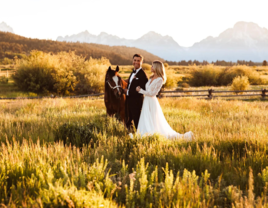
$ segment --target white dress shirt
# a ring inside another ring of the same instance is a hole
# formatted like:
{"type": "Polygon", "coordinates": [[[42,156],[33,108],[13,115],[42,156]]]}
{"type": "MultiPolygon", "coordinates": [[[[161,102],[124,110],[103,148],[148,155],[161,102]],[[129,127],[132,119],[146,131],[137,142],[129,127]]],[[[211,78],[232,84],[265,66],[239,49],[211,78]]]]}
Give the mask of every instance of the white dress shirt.
{"type": "Polygon", "coordinates": [[[142,67],[138,68],[140,69],[136,69],[134,73],[132,73],[131,77],[129,79],[129,84],[127,93],[127,97],[129,95],[129,91],[131,83],[134,78],[134,77],[139,71],[142,67]]]}

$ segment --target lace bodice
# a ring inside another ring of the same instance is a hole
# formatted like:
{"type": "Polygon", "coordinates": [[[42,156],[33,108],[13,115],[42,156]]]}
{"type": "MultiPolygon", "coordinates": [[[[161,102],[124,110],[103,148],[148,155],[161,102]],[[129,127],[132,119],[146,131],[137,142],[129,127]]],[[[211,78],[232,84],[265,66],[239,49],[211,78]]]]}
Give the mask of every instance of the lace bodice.
{"type": "Polygon", "coordinates": [[[147,82],[145,86],[146,90],[140,89],[139,93],[144,94],[146,96],[153,97],[157,95],[161,88],[163,84],[163,79],[160,77],[159,77],[157,78],[151,82],[151,80],[150,78],[148,82],[147,82]]]}

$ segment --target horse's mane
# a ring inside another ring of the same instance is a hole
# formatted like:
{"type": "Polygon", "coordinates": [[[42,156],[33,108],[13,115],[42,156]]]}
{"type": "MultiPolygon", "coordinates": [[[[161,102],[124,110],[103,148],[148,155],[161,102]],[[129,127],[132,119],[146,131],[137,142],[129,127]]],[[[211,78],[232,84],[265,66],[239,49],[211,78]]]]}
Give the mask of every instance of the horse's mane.
{"type": "Polygon", "coordinates": [[[108,75],[110,71],[108,70],[106,71],[105,80],[107,80],[108,75]]]}

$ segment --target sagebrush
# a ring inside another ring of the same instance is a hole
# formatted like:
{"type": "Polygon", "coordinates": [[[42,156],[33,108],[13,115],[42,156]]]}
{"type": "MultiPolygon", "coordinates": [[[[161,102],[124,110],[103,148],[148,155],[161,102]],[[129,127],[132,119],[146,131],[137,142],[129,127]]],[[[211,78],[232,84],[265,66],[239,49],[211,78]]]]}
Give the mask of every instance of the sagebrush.
{"type": "Polygon", "coordinates": [[[105,72],[110,64],[109,60],[104,58],[98,59],[93,59],[85,60],[85,58],[81,56],[77,56],[74,52],[61,52],[57,54],[46,53],[39,51],[32,51],[30,55],[24,59],[17,60],[17,70],[13,77],[15,84],[22,90],[29,92],[48,94],[49,93],[55,93],[61,95],[77,94],[82,93],[102,92],[104,89],[104,85],[103,81],[105,72]]]}

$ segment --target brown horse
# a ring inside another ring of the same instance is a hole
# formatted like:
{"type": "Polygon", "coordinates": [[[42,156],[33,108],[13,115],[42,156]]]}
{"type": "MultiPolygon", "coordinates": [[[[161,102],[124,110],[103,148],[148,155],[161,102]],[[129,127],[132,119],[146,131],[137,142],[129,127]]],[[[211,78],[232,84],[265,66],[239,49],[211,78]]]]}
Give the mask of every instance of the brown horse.
{"type": "Polygon", "coordinates": [[[114,115],[118,116],[120,120],[124,123],[125,123],[125,106],[126,96],[123,89],[127,88],[127,82],[126,82],[120,77],[118,73],[119,72],[119,68],[117,65],[116,70],[112,70],[110,66],[106,72],[105,81],[105,95],[104,99],[107,113],[110,117],[114,115]]]}

